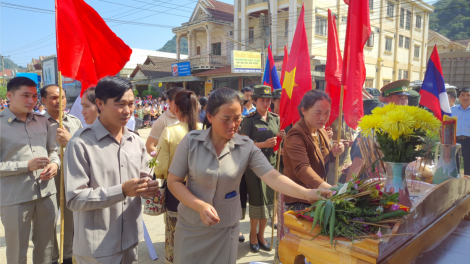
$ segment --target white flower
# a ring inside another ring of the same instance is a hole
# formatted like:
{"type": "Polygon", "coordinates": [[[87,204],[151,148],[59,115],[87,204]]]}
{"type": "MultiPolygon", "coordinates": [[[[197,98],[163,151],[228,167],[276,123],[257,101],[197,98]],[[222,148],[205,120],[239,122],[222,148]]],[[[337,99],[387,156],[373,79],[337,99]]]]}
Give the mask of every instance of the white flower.
{"type": "Polygon", "coordinates": [[[382,206],[378,206],[376,209],[376,212],[383,213],[384,209],[382,206]]]}

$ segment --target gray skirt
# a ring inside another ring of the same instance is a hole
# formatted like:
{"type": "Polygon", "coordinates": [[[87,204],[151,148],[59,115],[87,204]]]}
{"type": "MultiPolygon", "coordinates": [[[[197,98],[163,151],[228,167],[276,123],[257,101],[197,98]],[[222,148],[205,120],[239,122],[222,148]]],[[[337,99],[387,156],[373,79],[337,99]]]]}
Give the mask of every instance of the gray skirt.
{"type": "Polygon", "coordinates": [[[226,264],[235,264],[237,260],[239,229],[239,223],[229,227],[223,228],[214,228],[197,226],[192,224],[178,216],[175,234],[174,249],[174,264],[185,264],[189,263],[194,264],[205,264],[209,263],[226,264]]]}

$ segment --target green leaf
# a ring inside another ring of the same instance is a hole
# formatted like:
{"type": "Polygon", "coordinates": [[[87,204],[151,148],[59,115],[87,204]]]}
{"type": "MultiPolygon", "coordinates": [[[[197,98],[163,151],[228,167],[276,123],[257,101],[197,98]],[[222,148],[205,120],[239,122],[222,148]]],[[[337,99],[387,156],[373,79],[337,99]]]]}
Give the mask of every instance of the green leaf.
{"type": "Polygon", "coordinates": [[[323,223],[324,221],[324,226],[325,226],[329,223],[329,219],[333,205],[331,201],[332,200],[327,200],[325,204],[325,209],[323,223]]]}
{"type": "MultiPolygon", "coordinates": [[[[320,214],[319,221],[320,226],[321,226],[324,219],[322,218],[324,218],[325,206],[322,206],[320,214]]],[[[324,222],[323,224],[325,224],[324,222]]]]}
{"type": "Polygon", "coordinates": [[[336,224],[335,217],[335,208],[334,204],[333,204],[331,212],[331,215],[329,219],[329,227],[330,241],[331,245],[333,244],[333,240],[335,225],[336,224]]]}
{"type": "Polygon", "coordinates": [[[404,216],[409,214],[409,213],[402,210],[397,210],[395,211],[394,211],[382,214],[380,217],[383,219],[389,218],[400,217],[404,216]]]}
{"type": "Polygon", "coordinates": [[[320,217],[321,206],[322,207],[324,203],[323,199],[322,201],[318,201],[320,202],[318,203],[316,208],[315,211],[314,219],[311,232],[313,231],[313,229],[315,226],[317,222],[320,217]]]}

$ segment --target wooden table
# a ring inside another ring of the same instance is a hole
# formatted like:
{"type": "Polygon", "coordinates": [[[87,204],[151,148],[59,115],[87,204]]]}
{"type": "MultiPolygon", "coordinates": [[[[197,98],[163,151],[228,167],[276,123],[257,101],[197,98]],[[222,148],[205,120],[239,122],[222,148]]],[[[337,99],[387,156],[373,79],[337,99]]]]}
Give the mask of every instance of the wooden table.
{"type": "Polygon", "coordinates": [[[279,251],[280,259],[283,264],[303,264],[305,259],[311,263],[323,263],[327,264],[334,263],[391,263],[404,264],[413,262],[416,258],[429,249],[451,232],[470,211],[470,180],[461,178],[449,180],[438,185],[421,197],[414,201],[410,213],[402,224],[396,224],[392,231],[393,234],[408,233],[413,233],[413,235],[386,237],[380,239],[364,239],[353,241],[343,238],[334,239],[334,247],[330,245],[329,237],[323,236],[316,236],[321,229],[317,225],[311,233],[312,222],[299,218],[292,212],[284,213],[284,223],[291,231],[280,240],[279,251]]]}

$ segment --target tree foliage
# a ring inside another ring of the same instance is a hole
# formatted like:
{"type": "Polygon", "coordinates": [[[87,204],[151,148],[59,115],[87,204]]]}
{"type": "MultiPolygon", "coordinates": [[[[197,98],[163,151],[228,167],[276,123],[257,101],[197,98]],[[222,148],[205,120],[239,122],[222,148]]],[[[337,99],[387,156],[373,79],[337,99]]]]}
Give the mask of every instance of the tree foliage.
{"type": "MultiPolygon", "coordinates": [[[[25,69],[25,67],[19,66],[11,60],[8,58],[4,58],[4,61],[5,69],[25,69]]],[[[0,60],[0,70],[3,70],[2,65],[0,60]]]]}
{"type": "Polygon", "coordinates": [[[470,0],[442,0],[433,4],[435,10],[430,16],[430,21],[429,28],[453,40],[470,38],[470,0]]]}
{"type": "Polygon", "coordinates": [[[6,99],[7,87],[5,86],[1,86],[0,84],[0,99],[6,99]]]}
{"type": "MultiPolygon", "coordinates": [[[[167,41],[167,43],[161,48],[157,51],[169,52],[172,53],[176,53],[176,34],[171,40],[167,41]]],[[[187,55],[188,53],[188,46],[187,39],[183,37],[182,37],[180,41],[180,53],[183,54],[187,55]]]]}

